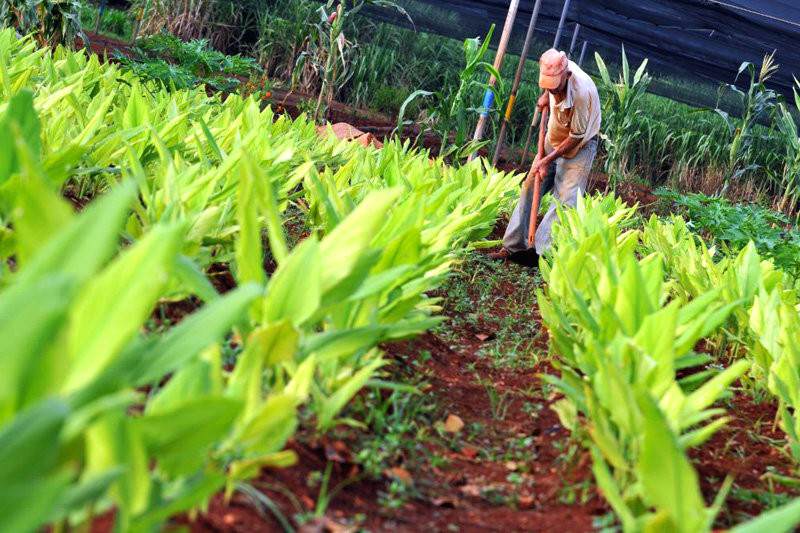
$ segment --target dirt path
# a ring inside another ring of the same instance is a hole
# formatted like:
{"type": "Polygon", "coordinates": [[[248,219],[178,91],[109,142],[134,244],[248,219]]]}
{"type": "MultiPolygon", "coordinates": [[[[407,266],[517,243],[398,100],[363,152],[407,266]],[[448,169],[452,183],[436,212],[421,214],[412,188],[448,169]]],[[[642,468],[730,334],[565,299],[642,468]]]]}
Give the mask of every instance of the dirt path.
{"type": "MultiPolygon", "coordinates": [[[[485,255],[473,253],[440,293],[447,321],[435,330],[411,341],[393,343],[384,347],[392,363],[387,379],[416,385],[422,395],[373,390],[365,391],[344,415],[368,423],[366,432],[341,426],[323,438],[301,432],[291,446],[300,457],[297,467],[267,471],[252,485],[279,507],[281,516],[306,531],[349,531],[361,528],[371,531],[592,531],[592,521],[608,512],[592,485],[587,454],[572,441],[549,406],[554,398],[537,374],[548,371],[546,335],[542,333],[532,303],[539,280],[533,270],[490,262],[485,255]],[[321,482],[330,467],[329,488],[351,482],[332,498],[321,519],[314,520],[314,512],[324,493],[321,482]],[[387,406],[386,414],[374,416],[387,406]]],[[[218,496],[207,513],[191,526],[193,531],[281,531],[280,522],[264,503],[238,493],[227,507],[218,496]]]]}

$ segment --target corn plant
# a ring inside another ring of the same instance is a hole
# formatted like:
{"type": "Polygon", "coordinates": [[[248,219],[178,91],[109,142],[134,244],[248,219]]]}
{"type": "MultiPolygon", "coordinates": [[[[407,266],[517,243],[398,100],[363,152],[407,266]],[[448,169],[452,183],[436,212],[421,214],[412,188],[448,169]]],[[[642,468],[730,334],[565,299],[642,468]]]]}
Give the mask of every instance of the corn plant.
{"type": "Polygon", "coordinates": [[[630,167],[629,159],[633,152],[633,146],[637,138],[637,124],[643,115],[642,103],[643,97],[651,80],[646,71],[647,59],[643,61],[632,76],[625,51],[623,46],[621,60],[621,70],[618,81],[614,82],[601,56],[595,52],[595,58],[602,82],[600,89],[603,95],[603,107],[604,127],[601,136],[606,150],[605,169],[609,176],[609,182],[612,186],[619,179],[626,177],[630,167]]]}
{"type": "MultiPolygon", "coordinates": [[[[800,137],[794,117],[785,103],[779,103],[778,108],[777,125],[785,144],[785,156],[782,170],[779,177],[782,192],[778,209],[796,211],[800,200],[800,137]]],[[[795,110],[800,110],[800,95],[795,88],[794,93],[794,100],[795,110]]]]}
{"type": "Polygon", "coordinates": [[[737,96],[742,112],[740,119],[733,117],[721,109],[715,111],[723,118],[727,126],[729,143],[728,150],[728,175],[721,190],[724,194],[731,182],[740,178],[746,173],[759,167],[754,163],[752,151],[756,135],[754,126],[758,120],[771,116],[775,108],[776,95],[775,91],[766,87],[766,83],[778,68],[774,61],[774,53],[765,55],[760,69],[756,71],[756,66],[749,62],[743,62],[739,67],[735,82],[722,87],[730,91],[737,96]],[[749,86],[746,92],[736,87],[736,81],[745,72],[749,73],[749,86]]]}
{"type": "Polygon", "coordinates": [[[405,109],[418,98],[432,98],[434,103],[423,114],[420,136],[429,131],[434,132],[441,141],[440,156],[453,156],[458,160],[475,151],[486,143],[474,144],[470,137],[474,114],[480,110],[467,104],[469,96],[478,92],[483,93],[490,88],[487,82],[478,80],[485,72],[497,80],[498,87],[494,90],[501,93],[504,89],[502,77],[485,58],[494,30],[493,24],[483,42],[477,38],[464,40],[463,48],[465,59],[465,66],[460,73],[457,87],[454,91],[449,88],[434,92],[418,89],[411,94],[402,105],[398,117],[396,131],[402,132],[403,128],[409,124],[405,119],[405,109]]]}
{"type": "Polygon", "coordinates": [[[29,0],[4,0],[0,5],[0,19],[4,27],[14,28],[22,35],[33,34],[40,45],[56,46],[61,44],[72,45],[77,37],[82,37],[83,43],[87,41],[80,22],[80,3],[76,0],[48,0],[37,2],[29,0]]]}

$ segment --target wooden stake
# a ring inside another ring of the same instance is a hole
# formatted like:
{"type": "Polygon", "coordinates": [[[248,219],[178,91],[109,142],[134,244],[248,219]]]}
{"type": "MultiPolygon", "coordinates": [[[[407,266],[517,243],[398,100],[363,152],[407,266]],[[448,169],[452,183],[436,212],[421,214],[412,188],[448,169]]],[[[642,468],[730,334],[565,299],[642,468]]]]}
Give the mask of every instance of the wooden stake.
{"type": "Polygon", "coordinates": [[[588,41],[584,40],[583,43],[580,56],[578,61],[578,65],[581,66],[584,60],[585,54],[586,54],[588,41]]]}
{"type": "MultiPolygon", "coordinates": [[[[519,0],[512,0],[510,4],[494,63],[494,69],[498,72],[500,72],[508,44],[512,31],[519,5],[519,0]]],[[[496,82],[495,76],[491,75],[488,83],[489,87],[484,98],[484,107],[488,108],[480,114],[473,138],[473,142],[479,142],[483,137],[485,127],[494,98],[493,88],[496,82]]],[[[468,157],[468,161],[472,161],[476,155],[473,151],[468,157]]]]}
{"type": "Polygon", "coordinates": [[[553,48],[557,50],[560,42],[561,35],[562,35],[565,23],[570,4],[570,0],[565,0],[560,19],[556,34],[554,40],[553,48]]]}
{"type": "Polygon", "coordinates": [[[505,114],[498,137],[496,148],[492,163],[495,167],[499,160],[500,154],[504,144],[507,130],[516,100],[519,87],[520,87],[525,65],[534,33],[541,5],[542,0],[536,0],[521,53],[519,62],[510,95],[505,114]]]}
{"type": "Polygon", "coordinates": [[[577,40],[577,39],[581,26],[580,24],[576,24],[573,33],[569,50],[568,56],[571,60],[574,51],[577,40]]]}

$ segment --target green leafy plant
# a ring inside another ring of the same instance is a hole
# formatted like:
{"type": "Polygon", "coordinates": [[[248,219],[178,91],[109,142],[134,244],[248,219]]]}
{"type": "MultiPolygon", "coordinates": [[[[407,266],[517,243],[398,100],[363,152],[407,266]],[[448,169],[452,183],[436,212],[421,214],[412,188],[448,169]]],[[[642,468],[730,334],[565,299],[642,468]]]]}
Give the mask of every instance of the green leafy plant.
{"type": "Polygon", "coordinates": [[[635,252],[641,234],[635,230],[622,231],[635,211],[608,199],[580,199],[576,209],[559,212],[560,225],[555,226],[553,253],[540,263],[547,289],[538,293],[542,316],[549,329],[554,350],[558,354],[561,377],[543,376],[567,397],[554,406],[565,426],[586,436],[594,461],[595,479],[620,520],[625,531],[642,531],[659,524],[676,531],[708,531],[730,485],[726,484],[714,504],[707,509],[700,492],[698,479],[684,452],[710,438],[726,421],[712,405],[723,395],[727,386],[746,372],[751,363],[742,360],[687,392],[675,372],[696,366],[692,350],[697,341],[722,326],[736,305],[718,301],[719,289],[713,289],[692,300],[674,299],[668,303],[669,285],[665,284],[661,259],[655,254],[637,260],[635,252]]]}
{"type": "Polygon", "coordinates": [[[711,197],[701,194],[681,194],[666,190],[658,190],[658,196],[670,202],[674,208],[685,217],[693,230],[708,240],[710,244],[718,246],[732,253],[736,253],[752,241],[760,254],[766,258],[772,259],[776,265],[793,276],[800,274],[800,233],[791,226],[789,218],[782,214],[755,204],[745,204],[733,203],[723,198],[711,197]]]}
{"type": "Polygon", "coordinates": [[[78,0],[46,0],[42,1],[22,0],[4,0],[0,5],[0,19],[4,27],[12,27],[22,34],[33,34],[40,45],[56,46],[60,44],[73,45],[78,36],[86,43],[86,37],[82,30],[80,19],[80,4],[78,0]]]}
{"type": "Polygon", "coordinates": [[[479,38],[465,40],[463,47],[466,64],[460,73],[457,87],[455,91],[447,89],[435,92],[420,90],[413,92],[401,106],[398,118],[396,131],[402,132],[403,128],[409,124],[405,119],[405,111],[410,104],[419,98],[432,98],[434,103],[424,111],[421,123],[421,135],[428,131],[435,132],[441,143],[440,155],[460,159],[478,150],[484,143],[473,144],[470,136],[475,117],[479,109],[469,106],[467,99],[477,91],[483,92],[489,89],[488,83],[480,80],[487,73],[497,79],[499,87],[493,90],[501,93],[504,87],[501,75],[485,59],[494,29],[493,25],[482,43],[479,38]]]}
{"type": "Polygon", "coordinates": [[[643,98],[652,78],[646,71],[648,60],[644,59],[632,76],[626,54],[623,46],[621,60],[621,68],[619,79],[614,83],[601,56],[595,52],[595,58],[602,83],[600,89],[603,96],[603,111],[604,123],[601,135],[606,152],[605,169],[609,176],[609,185],[613,186],[617,180],[627,177],[631,166],[630,160],[634,153],[633,146],[638,136],[636,124],[644,117],[643,98]]]}
{"type": "Polygon", "coordinates": [[[9,148],[0,162],[0,312],[5,316],[3,350],[9,364],[0,404],[5,516],[15,529],[88,524],[94,515],[114,508],[119,529],[149,531],[175,514],[197,508],[224,487],[228,497],[265,466],[284,467],[296,459],[284,446],[297,428],[300,407],[318,432],[345,422],[341,410],[384,366],[378,343],[411,336],[439,323],[437,301],[426,294],[443,281],[459,249],[490,232],[498,211],[512,199],[513,181],[477,162],[454,169],[396,142],[379,151],[320,135],[308,119],[277,118],[254,97],[209,97],[201,87],[178,91],[139,81],[134,74],[80,52],[37,50],[34,41],[4,30],[0,35],[0,53],[15,63],[4,89],[0,134],[9,148]],[[191,295],[204,305],[174,325],[150,326],[155,308],[191,295]],[[77,216],[57,192],[87,182],[100,194],[77,216]],[[221,297],[203,270],[223,263],[238,287],[221,297]],[[308,235],[287,237],[287,226],[301,212],[308,235]],[[41,457],[14,467],[22,449],[41,457]],[[30,489],[42,496],[32,505],[19,505],[30,489]],[[238,347],[223,360],[222,343],[238,347]]]}

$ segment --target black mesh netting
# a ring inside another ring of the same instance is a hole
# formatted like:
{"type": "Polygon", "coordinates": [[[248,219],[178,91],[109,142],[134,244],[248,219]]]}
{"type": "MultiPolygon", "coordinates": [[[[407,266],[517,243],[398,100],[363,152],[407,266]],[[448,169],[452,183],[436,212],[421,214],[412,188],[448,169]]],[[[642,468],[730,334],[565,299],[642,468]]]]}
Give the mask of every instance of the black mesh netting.
{"type": "MultiPolygon", "coordinates": [[[[794,74],[800,72],[800,0],[572,0],[559,48],[569,48],[575,23],[581,23],[575,54],[579,54],[583,40],[589,41],[587,61],[595,50],[617,56],[623,43],[629,56],[637,64],[644,56],[650,59],[653,70],[719,82],[731,82],[743,60],[759,65],[765,54],[776,50],[776,62],[782,67],[772,79],[772,86],[787,96],[791,94],[794,74]]],[[[495,41],[499,36],[510,2],[499,0],[408,0],[397,2],[407,9],[417,29],[459,38],[484,35],[492,22],[497,25],[495,41]]],[[[565,0],[543,0],[536,31],[536,40],[552,43],[565,0]]],[[[520,50],[535,0],[523,0],[520,4],[511,44],[511,51],[520,50]]],[[[370,16],[386,21],[409,26],[409,21],[392,9],[371,8],[370,16]]]]}

